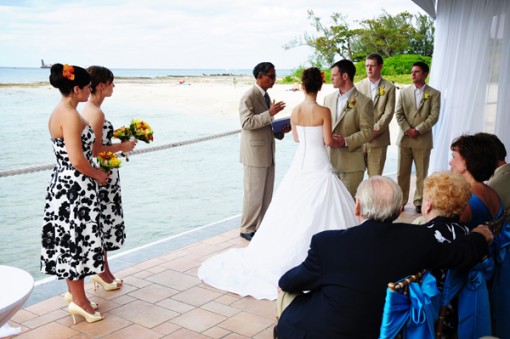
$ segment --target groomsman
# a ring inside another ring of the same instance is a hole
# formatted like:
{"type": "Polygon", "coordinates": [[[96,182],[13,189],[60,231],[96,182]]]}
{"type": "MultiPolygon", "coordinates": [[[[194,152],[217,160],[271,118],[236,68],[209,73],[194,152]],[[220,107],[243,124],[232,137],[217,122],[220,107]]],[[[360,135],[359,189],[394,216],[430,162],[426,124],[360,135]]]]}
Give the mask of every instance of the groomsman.
{"type": "MultiPolygon", "coordinates": [[[[272,101],[266,91],[274,85],[276,77],[275,68],[271,62],[262,62],[255,66],[252,72],[257,82],[241,98],[239,107],[241,128],[242,126],[241,137],[240,160],[244,167],[244,188],[243,207],[240,230],[240,237],[250,241],[258,228],[262,220],[272,198],[274,183],[274,159],[275,143],[271,123],[274,116],[285,108],[285,103],[272,101]]],[[[278,134],[277,138],[282,139],[284,134],[278,134]]]]}
{"type": "Polygon", "coordinates": [[[411,73],[413,84],[401,90],[399,94],[395,115],[400,128],[397,144],[399,147],[397,181],[403,192],[403,205],[407,203],[409,196],[411,172],[413,161],[416,169],[416,187],[413,202],[417,212],[421,213],[423,182],[428,172],[431,149],[433,148],[433,137],[432,128],[438,120],[440,111],[440,97],[441,93],[437,90],[427,85],[425,81],[429,73],[429,66],[423,62],[415,62],[412,67],[411,73]]]}
{"type": "Polygon", "coordinates": [[[383,67],[383,58],[378,54],[371,54],[366,57],[365,65],[367,77],[356,84],[356,88],[363,94],[372,99],[374,106],[374,125],[370,141],[364,145],[364,155],[369,177],[376,175],[382,175],[386,159],[388,145],[390,145],[390,134],[389,125],[394,113],[396,92],[395,87],[392,83],[381,76],[381,71],[383,67]]]}
{"type": "Polygon", "coordinates": [[[333,167],[351,195],[354,197],[358,186],[363,179],[366,167],[362,149],[362,145],[369,141],[372,135],[374,124],[374,109],[372,101],[366,96],[358,91],[353,83],[355,72],[355,65],[349,60],[344,59],[335,63],[332,67],[332,79],[333,87],[339,90],[326,96],[324,100],[324,105],[330,109],[332,117],[332,122],[333,136],[340,148],[329,148],[330,159],[333,167]]]}

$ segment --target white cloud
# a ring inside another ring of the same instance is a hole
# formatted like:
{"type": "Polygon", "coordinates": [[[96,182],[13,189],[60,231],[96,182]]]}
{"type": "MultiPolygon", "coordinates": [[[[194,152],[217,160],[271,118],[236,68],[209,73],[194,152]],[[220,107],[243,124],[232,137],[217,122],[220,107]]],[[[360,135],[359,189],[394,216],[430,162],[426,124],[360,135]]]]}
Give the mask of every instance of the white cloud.
{"type": "MultiPolygon", "coordinates": [[[[0,1],[0,66],[36,67],[42,57],[48,63],[65,62],[81,65],[99,64],[114,68],[249,68],[260,61],[265,60],[272,61],[278,68],[294,68],[306,62],[312,52],[307,46],[284,50],[283,45],[307,31],[313,30],[307,17],[307,10],[311,9],[326,22],[333,12],[339,12],[347,16],[350,21],[372,18],[381,14],[382,10],[377,1],[358,1],[354,7],[351,1],[341,0],[334,1],[320,0],[313,2],[301,0],[282,0],[238,1],[224,0],[204,1],[130,0],[48,1],[0,1]]],[[[391,15],[406,10],[416,14],[418,7],[410,0],[387,0],[383,6],[391,15]]]]}

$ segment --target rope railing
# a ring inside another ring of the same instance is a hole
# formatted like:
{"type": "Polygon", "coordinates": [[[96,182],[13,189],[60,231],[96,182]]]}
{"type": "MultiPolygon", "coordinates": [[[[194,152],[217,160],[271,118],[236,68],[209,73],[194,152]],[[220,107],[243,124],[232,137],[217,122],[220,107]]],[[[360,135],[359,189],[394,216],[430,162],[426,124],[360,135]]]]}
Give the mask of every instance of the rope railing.
{"type": "MultiPolygon", "coordinates": [[[[239,128],[238,130],[230,131],[198,138],[157,146],[146,147],[142,149],[137,149],[131,152],[129,152],[129,156],[163,150],[202,142],[224,137],[237,134],[241,132],[239,128]]],[[[56,164],[45,164],[43,165],[33,166],[29,167],[9,170],[0,171],[0,177],[4,177],[25,174],[38,172],[53,169],[56,164]]]]}

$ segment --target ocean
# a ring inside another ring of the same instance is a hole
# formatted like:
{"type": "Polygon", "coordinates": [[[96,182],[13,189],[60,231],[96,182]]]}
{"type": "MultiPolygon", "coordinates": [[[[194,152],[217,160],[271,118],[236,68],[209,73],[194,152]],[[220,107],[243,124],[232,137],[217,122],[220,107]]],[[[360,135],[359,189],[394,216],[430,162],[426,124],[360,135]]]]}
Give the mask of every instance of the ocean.
{"type": "MultiPolygon", "coordinates": [[[[110,254],[115,255],[128,250],[240,214],[242,206],[242,184],[243,168],[239,161],[239,134],[154,152],[132,155],[120,170],[124,216],[127,237],[124,247],[110,254]]],[[[0,171],[12,170],[34,166],[53,164],[55,160],[47,128],[48,117],[60,98],[58,90],[37,83],[48,83],[49,70],[37,68],[14,68],[0,67],[0,171]]],[[[36,281],[49,277],[39,273],[39,259],[42,219],[46,189],[52,171],[47,170],[38,172],[0,178],[0,264],[18,267],[29,272],[36,281]]],[[[238,118],[222,118],[214,114],[202,114],[199,119],[170,105],[156,105],[133,98],[129,100],[115,100],[115,94],[101,106],[116,128],[136,117],[146,121],[154,128],[155,140],[149,145],[139,142],[137,149],[182,142],[240,129],[238,118]]],[[[249,75],[251,70],[196,69],[192,70],[112,69],[116,78],[155,78],[173,76],[193,76],[227,74],[249,75]]],[[[290,135],[276,144],[276,187],[288,168],[293,157],[296,146],[290,135]]],[[[386,172],[394,174],[396,167],[396,147],[392,146],[388,154],[386,172]]],[[[279,75],[291,74],[291,70],[278,70],[279,75]]]]}
{"type": "MultiPolygon", "coordinates": [[[[177,76],[188,76],[221,75],[252,75],[252,69],[132,69],[118,68],[120,69],[111,68],[116,78],[161,78],[177,76]]],[[[0,67],[0,84],[25,84],[41,82],[48,82],[49,69],[45,68],[4,67],[0,67]]],[[[287,69],[277,69],[278,76],[283,76],[291,74],[293,70],[287,69]]]]}
{"type": "MultiPolygon", "coordinates": [[[[242,182],[243,168],[239,161],[239,134],[189,145],[130,156],[130,161],[120,169],[124,215],[127,238],[124,246],[111,254],[116,254],[217,221],[240,214],[242,203],[242,182]]],[[[54,163],[55,159],[47,129],[48,117],[60,98],[60,93],[50,86],[29,85],[48,81],[49,70],[37,68],[0,68],[0,171],[10,170],[54,163]]],[[[42,219],[45,194],[51,171],[38,172],[0,178],[0,264],[18,267],[28,271],[36,281],[49,277],[39,273],[39,257],[42,219]]],[[[159,106],[136,100],[115,100],[115,94],[102,105],[108,119],[117,127],[130,121],[131,117],[137,117],[146,121],[154,128],[155,141],[149,145],[139,142],[137,149],[180,142],[240,129],[238,119],[219,118],[214,114],[202,114],[199,119],[169,106],[159,106]]],[[[113,70],[116,78],[129,77],[151,78],[180,75],[249,74],[250,70],[113,70]]],[[[293,156],[295,145],[291,137],[287,137],[277,146],[277,183],[285,172],[293,156]]]]}

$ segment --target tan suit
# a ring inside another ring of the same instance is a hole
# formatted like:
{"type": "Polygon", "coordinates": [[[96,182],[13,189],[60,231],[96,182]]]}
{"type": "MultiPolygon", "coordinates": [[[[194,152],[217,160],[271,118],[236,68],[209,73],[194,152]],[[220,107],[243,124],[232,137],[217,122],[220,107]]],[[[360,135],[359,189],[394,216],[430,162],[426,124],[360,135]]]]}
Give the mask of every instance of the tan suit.
{"type": "Polygon", "coordinates": [[[362,181],[366,167],[362,150],[362,145],[369,141],[374,124],[374,111],[372,101],[354,88],[350,95],[345,107],[342,109],[338,118],[336,114],[339,91],[327,95],[324,100],[324,106],[328,107],[331,111],[333,133],[343,136],[346,141],[347,147],[343,148],[329,148],[329,155],[333,167],[342,181],[354,198],[358,185],[362,181]]]}
{"type": "Polygon", "coordinates": [[[431,150],[433,147],[433,140],[432,127],[438,122],[440,107],[440,92],[426,84],[418,109],[416,106],[415,91],[415,85],[410,85],[400,91],[395,114],[396,119],[400,127],[397,143],[399,147],[398,168],[397,181],[403,192],[404,204],[406,204],[409,196],[410,180],[413,160],[416,168],[416,188],[413,203],[416,206],[421,206],[422,200],[423,181],[427,175],[429,164],[431,150]],[[415,128],[419,131],[419,135],[415,139],[404,134],[410,128],[415,128]]]}
{"type": "Polygon", "coordinates": [[[503,206],[506,211],[510,211],[510,164],[505,164],[502,166],[498,167],[495,171],[493,176],[489,180],[488,185],[494,189],[498,194],[502,202],[503,206]]]}
{"type": "MultiPolygon", "coordinates": [[[[390,134],[389,125],[394,114],[395,108],[395,103],[396,91],[395,87],[391,82],[381,78],[376,94],[373,100],[374,108],[374,130],[380,131],[378,136],[372,139],[364,145],[365,159],[369,176],[382,175],[386,159],[387,148],[390,144],[390,134]]],[[[370,79],[366,78],[356,84],[356,88],[367,97],[372,98],[370,79]]]]}
{"type": "Polygon", "coordinates": [[[251,233],[256,231],[262,220],[272,198],[274,183],[274,158],[275,144],[271,124],[272,120],[265,102],[264,97],[257,86],[254,86],[244,94],[240,101],[239,111],[242,130],[241,135],[240,161],[244,166],[244,187],[243,210],[241,220],[241,233],[251,233]]]}

